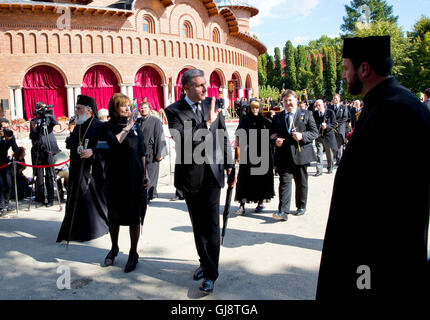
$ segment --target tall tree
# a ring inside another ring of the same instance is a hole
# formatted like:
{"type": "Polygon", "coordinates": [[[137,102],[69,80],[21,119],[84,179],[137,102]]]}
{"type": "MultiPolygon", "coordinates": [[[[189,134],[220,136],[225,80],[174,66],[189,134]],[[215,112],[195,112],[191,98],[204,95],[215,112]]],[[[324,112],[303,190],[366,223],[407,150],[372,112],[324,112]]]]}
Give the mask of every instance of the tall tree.
{"type": "Polygon", "coordinates": [[[358,10],[362,5],[367,5],[370,10],[370,22],[381,21],[386,21],[391,22],[397,24],[398,16],[393,16],[393,6],[388,4],[386,0],[352,0],[349,5],[345,5],[346,12],[346,16],[342,17],[344,22],[341,26],[341,30],[347,35],[352,34],[356,28],[356,24],[363,13],[358,10]]]}
{"type": "Polygon", "coordinates": [[[274,60],[273,56],[269,55],[267,57],[266,71],[267,79],[267,85],[272,86],[276,85],[275,84],[275,75],[274,64],[274,60]]]}
{"type": "Polygon", "coordinates": [[[323,56],[324,68],[323,72],[324,78],[324,96],[329,99],[336,93],[336,76],[337,78],[336,69],[336,62],[335,51],[333,47],[326,47],[323,52],[323,56]]]}
{"type": "Polygon", "coordinates": [[[267,58],[268,54],[266,52],[265,54],[258,56],[257,63],[258,61],[258,77],[259,85],[262,86],[266,86],[267,82],[267,58]]]}
{"type": "Polygon", "coordinates": [[[311,66],[312,78],[312,83],[313,97],[316,99],[321,99],[323,96],[323,87],[324,81],[323,77],[322,60],[321,54],[318,52],[314,52],[311,54],[312,62],[311,66]]]}
{"type": "Polygon", "coordinates": [[[286,44],[284,48],[284,59],[285,67],[284,71],[285,77],[284,76],[285,82],[285,88],[287,88],[293,90],[297,90],[297,79],[296,72],[295,53],[295,49],[291,41],[289,40],[286,44]]]}
{"type": "Polygon", "coordinates": [[[336,68],[336,93],[340,93],[342,89],[342,84],[343,68],[342,64],[343,60],[342,55],[342,45],[336,45],[335,48],[336,68]]]}
{"type": "Polygon", "coordinates": [[[282,88],[283,83],[282,70],[282,66],[281,55],[279,47],[276,47],[274,50],[275,55],[274,60],[274,80],[273,78],[274,83],[273,85],[277,87],[277,88],[281,90],[282,88]]]}
{"type": "Polygon", "coordinates": [[[310,88],[309,84],[312,77],[310,70],[310,62],[309,55],[305,46],[299,45],[295,51],[296,74],[297,82],[297,87],[299,90],[308,89],[310,88]]]}
{"type": "Polygon", "coordinates": [[[427,88],[430,88],[430,17],[422,16],[416,23],[412,31],[408,33],[409,43],[411,49],[410,60],[406,65],[406,70],[404,70],[403,75],[402,84],[410,89],[418,95],[427,88]]]}

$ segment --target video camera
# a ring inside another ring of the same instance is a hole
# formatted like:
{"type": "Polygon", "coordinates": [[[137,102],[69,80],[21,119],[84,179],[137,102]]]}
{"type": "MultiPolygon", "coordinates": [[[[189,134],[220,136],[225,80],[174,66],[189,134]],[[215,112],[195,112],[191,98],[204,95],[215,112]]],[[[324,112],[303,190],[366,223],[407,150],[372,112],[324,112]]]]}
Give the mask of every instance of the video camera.
{"type": "Polygon", "coordinates": [[[53,105],[46,105],[46,104],[42,102],[38,102],[35,109],[34,114],[38,119],[45,120],[47,114],[53,115],[53,105]]]}
{"type": "Polygon", "coordinates": [[[3,131],[3,135],[8,138],[11,138],[13,135],[14,134],[12,130],[8,128],[3,128],[2,131],[3,131]]]}

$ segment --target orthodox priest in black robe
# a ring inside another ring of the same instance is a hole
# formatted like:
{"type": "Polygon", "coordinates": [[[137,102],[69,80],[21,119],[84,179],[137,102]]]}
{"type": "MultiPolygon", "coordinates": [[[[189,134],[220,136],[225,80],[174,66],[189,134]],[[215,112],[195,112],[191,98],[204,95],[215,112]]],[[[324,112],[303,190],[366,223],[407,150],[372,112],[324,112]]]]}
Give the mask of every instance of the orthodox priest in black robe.
{"type": "Polygon", "coordinates": [[[144,138],[144,143],[146,151],[146,156],[145,154],[147,172],[150,180],[150,183],[148,191],[148,201],[158,197],[157,187],[159,175],[159,171],[160,163],[167,154],[168,154],[166,141],[161,121],[157,117],[150,115],[151,107],[149,102],[144,101],[139,104],[139,111],[142,117],[137,119],[137,123],[142,131],[144,138]]]}
{"type": "Polygon", "coordinates": [[[430,163],[428,148],[430,137],[430,115],[417,98],[407,89],[401,86],[391,74],[390,37],[344,38],[343,58],[344,78],[351,94],[364,96],[364,107],[336,173],[328,221],[323,247],[316,299],[337,303],[341,300],[386,300],[390,302],[422,299],[429,296],[428,230],[429,218],[430,170],[421,164],[430,163]]]}
{"type": "Polygon", "coordinates": [[[103,174],[104,162],[95,149],[101,133],[102,122],[98,120],[96,104],[95,99],[81,94],[78,98],[75,110],[77,115],[76,126],[69,137],[66,142],[66,146],[70,151],[70,164],[69,185],[67,195],[66,213],[56,242],[67,241],[88,241],[102,236],[108,233],[107,214],[107,207],[105,193],[105,180],[103,174]]]}

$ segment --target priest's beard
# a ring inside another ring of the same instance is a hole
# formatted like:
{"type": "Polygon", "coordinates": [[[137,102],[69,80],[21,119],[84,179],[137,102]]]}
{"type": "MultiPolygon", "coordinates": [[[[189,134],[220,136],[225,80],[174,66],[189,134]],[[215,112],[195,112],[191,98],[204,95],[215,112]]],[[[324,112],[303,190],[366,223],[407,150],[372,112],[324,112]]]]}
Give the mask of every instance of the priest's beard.
{"type": "Polygon", "coordinates": [[[83,114],[82,115],[78,115],[77,114],[76,125],[80,125],[86,122],[90,117],[87,115],[83,114]]]}
{"type": "Polygon", "coordinates": [[[359,95],[362,91],[363,87],[363,83],[360,80],[357,74],[356,72],[350,82],[347,82],[347,88],[348,92],[352,95],[359,95]]]}

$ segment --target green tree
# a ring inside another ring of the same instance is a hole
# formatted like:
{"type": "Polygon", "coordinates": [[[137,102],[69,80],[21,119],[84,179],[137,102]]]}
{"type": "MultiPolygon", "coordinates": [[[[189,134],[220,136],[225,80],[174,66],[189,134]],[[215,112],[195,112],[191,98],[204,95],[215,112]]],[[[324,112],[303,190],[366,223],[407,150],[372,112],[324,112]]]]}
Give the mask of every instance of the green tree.
{"type": "Polygon", "coordinates": [[[271,85],[273,85],[279,89],[281,90],[282,88],[283,81],[282,72],[282,68],[281,55],[279,47],[276,47],[274,50],[275,55],[274,60],[274,76],[273,81],[275,82],[271,85]]]}
{"type": "Polygon", "coordinates": [[[430,87],[430,20],[428,17],[422,16],[416,23],[413,30],[408,33],[410,49],[410,59],[406,65],[406,70],[403,71],[402,84],[404,85],[418,95],[426,89],[430,87]]]}
{"type": "Polygon", "coordinates": [[[273,56],[269,55],[267,57],[266,72],[267,80],[266,84],[269,85],[274,86],[275,84],[275,78],[274,61],[273,56]]]}
{"type": "Polygon", "coordinates": [[[342,17],[344,22],[341,26],[341,30],[347,35],[352,34],[355,30],[359,19],[362,13],[358,11],[360,6],[367,5],[370,10],[370,22],[383,21],[387,21],[396,24],[399,16],[393,16],[393,6],[388,4],[387,1],[381,0],[352,0],[349,5],[345,5],[346,12],[346,16],[342,17]]]}
{"type": "Polygon", "coordinates": [[[295,59],[295,49],[291,41],[287,41],[287,42],[284,48],[284,59],[285,67],[284,71],[285,77],[284,79],[285,87],[286,88],[293,90],[297,90],[296,66],[295,59]]]}
{"type": "Polygon", "coordinates": [[[264,54],[259,56],[257,60],[258,64],[258,77],[259,85],[264,86],[267,84],[267,58],[268,54],[266,53],[264,54]]]}
{"type": "Polygon", "coordinates": [[[339,45],[339,44],[335,46],[336,69],[336,93],[340,93],[342,89],[342,84],[343,68],[342,64],[343,60],[342,55],[342,49],[343,45],[339,45]]]}
{"type": "Polygon", "coordinates": [[[310,71],[310,62],[309,55],[305,46],[299,45],[295,51],[296,74],[297,82],[297,86],[298,90],[310,89],[310,81],[312,77],[312,73],[310,71]]]}
{"type": "Polygon", "coordinates": [[[323,76],[322,59],[321,54],[317,52],[313,52],[311,55],[312,62],[311,63],[312,83],[311,87],[312,87],[313,96],[315,99],[319,99],[323,97],[323,89],[324,81],[323,76]]]}
{"type": "Polygon", "coordinates": [[[336,69],[336,62],[335,51],[333,47],[326,47],[323,51],[323,61],[324,67],[323,71],[324,83],[324,96],[330,99],[336,92],[336,76],[337,78],[336,69]]]}

